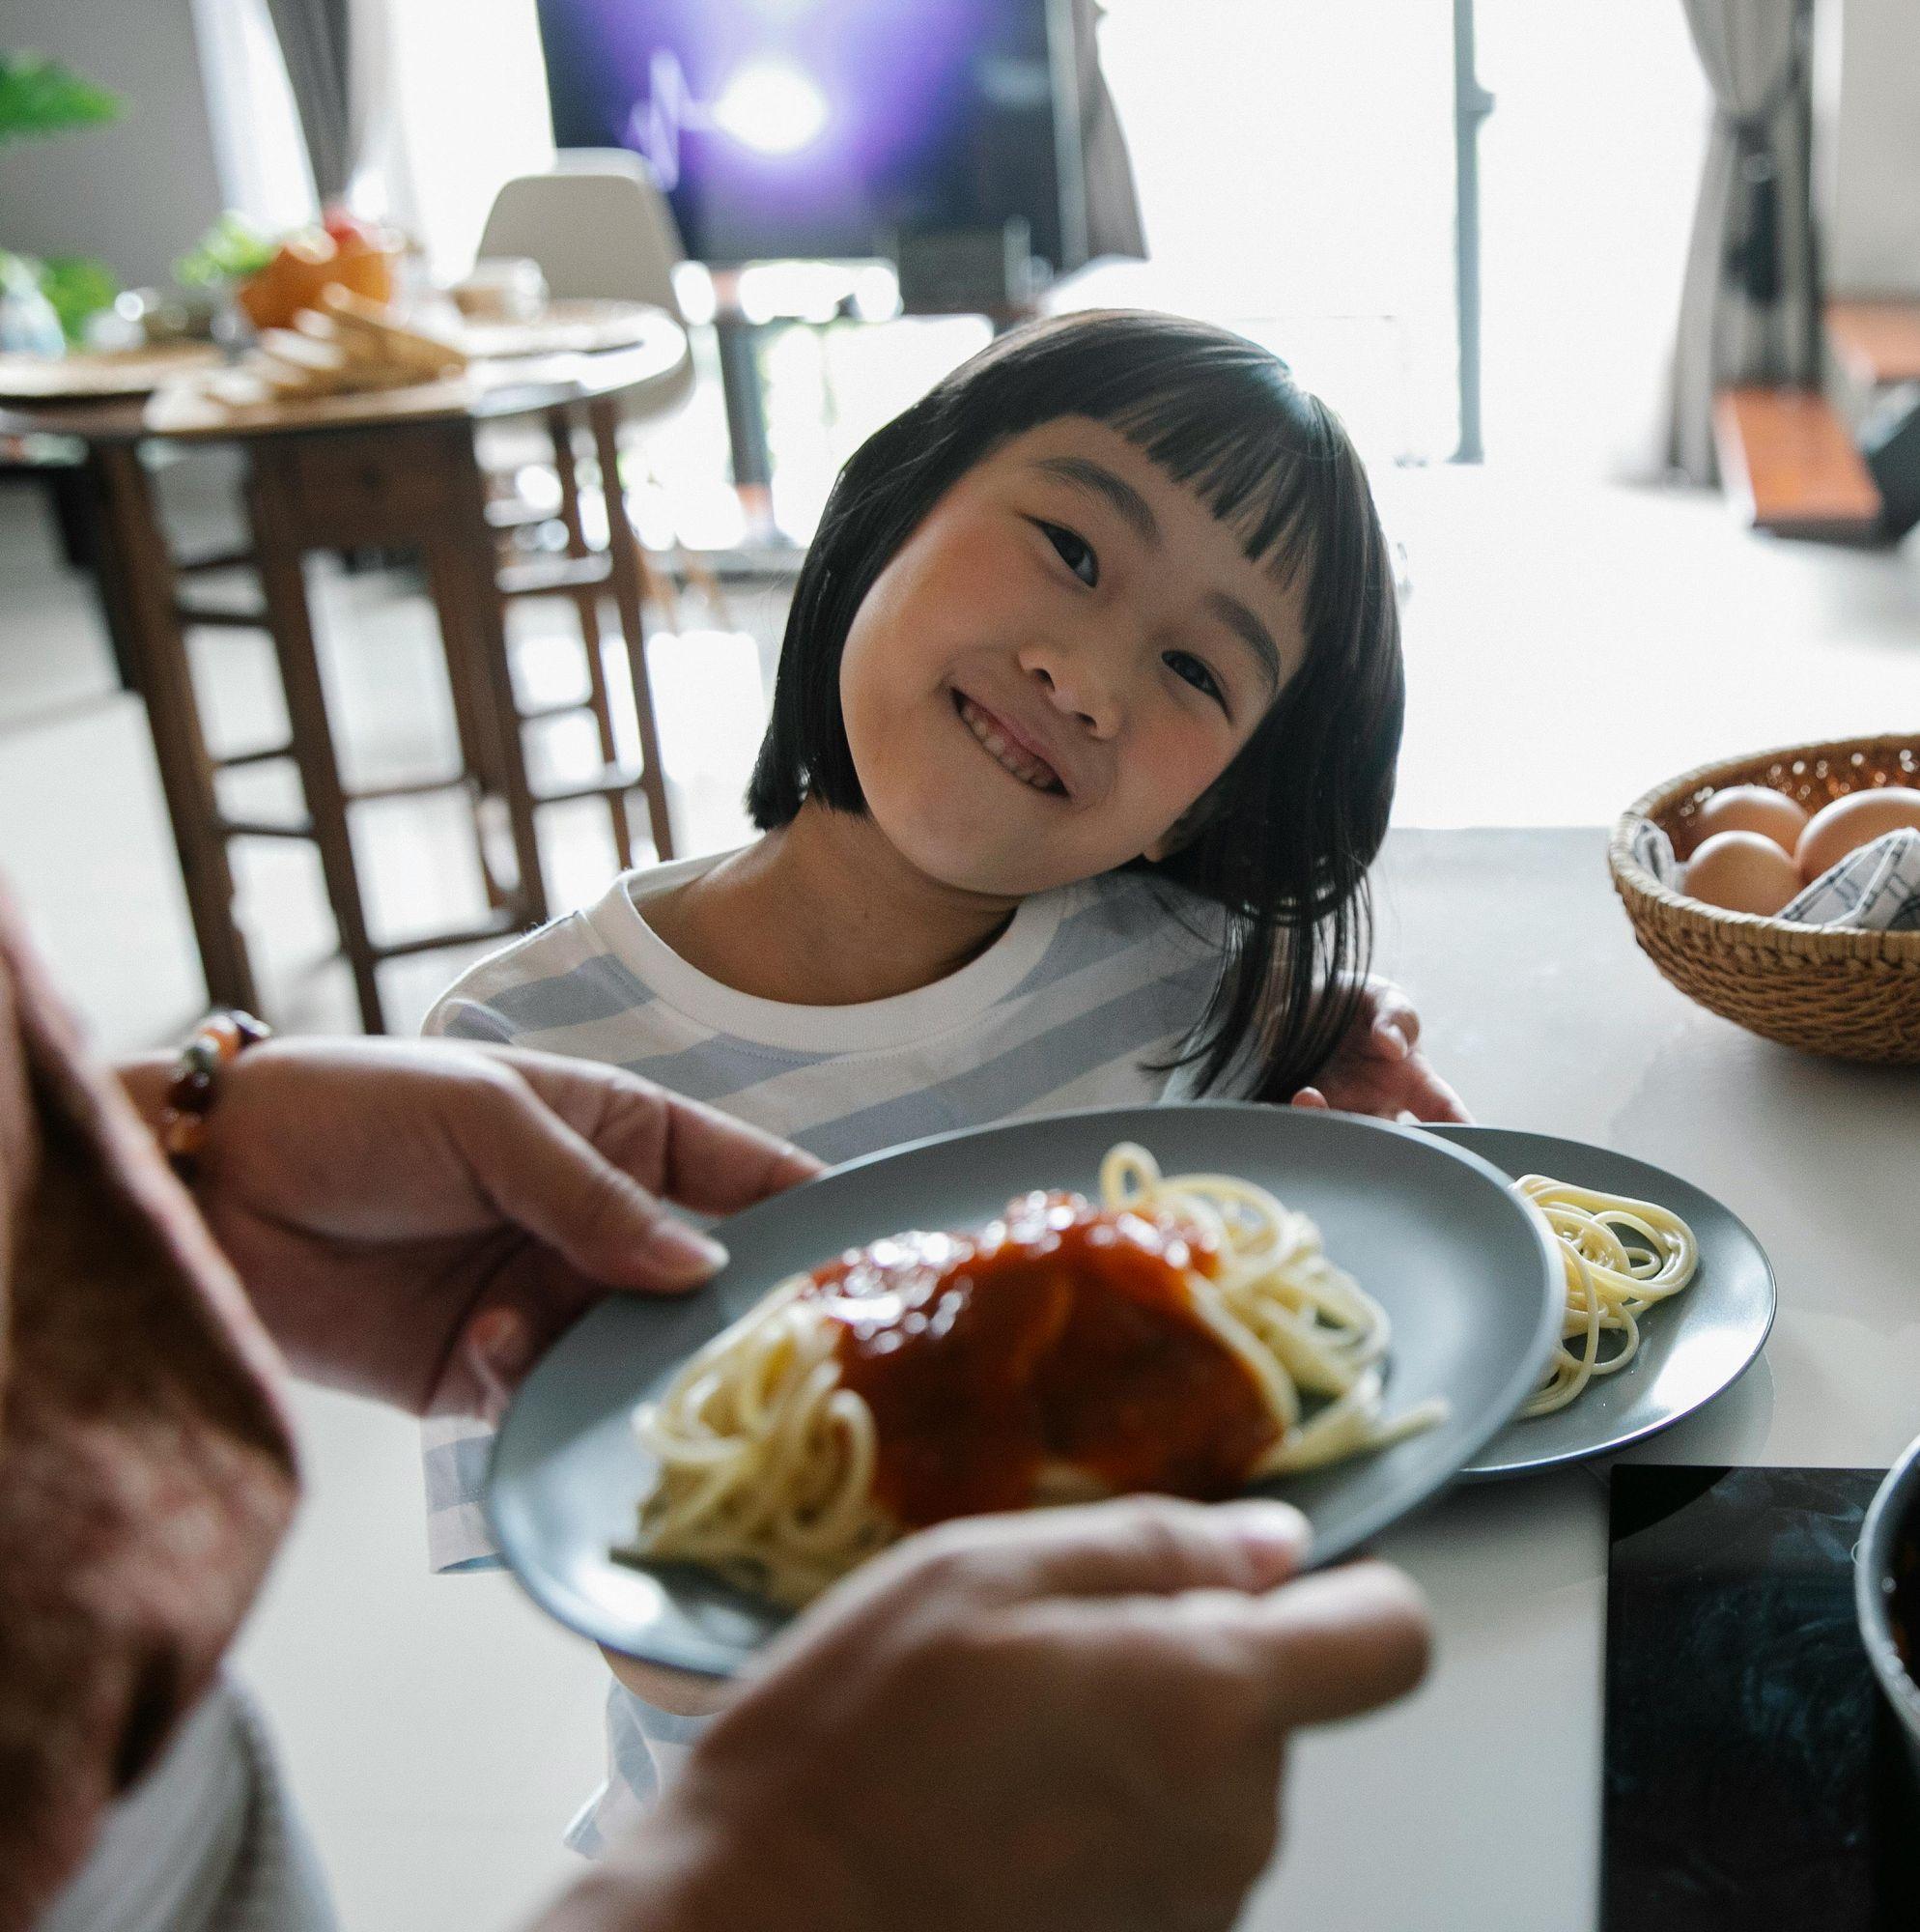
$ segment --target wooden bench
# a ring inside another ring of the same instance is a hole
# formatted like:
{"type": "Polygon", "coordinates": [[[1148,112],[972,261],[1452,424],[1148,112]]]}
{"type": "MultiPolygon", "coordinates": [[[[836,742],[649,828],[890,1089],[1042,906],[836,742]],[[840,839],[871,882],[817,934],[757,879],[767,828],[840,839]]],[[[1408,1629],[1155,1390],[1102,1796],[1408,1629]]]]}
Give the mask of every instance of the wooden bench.
{"type": "Polygon", "coordinates": [[[1844,373],[1863,393],[1898,384],[1920,381],[1920,298],[1834,299],[1825,308],[1825,334],[1834,358],[1844,373]]]}
{"type": "Polygon", "coordinates": [[[1861,542],[1876,541],[1882,531],[1881,497],[1840,414],[1820,391],[1781,387],[1736,387],[1719,393],[1714,403],[1714,433],[1724,490],[1753,526],[1781,535],[1861,542]]]}

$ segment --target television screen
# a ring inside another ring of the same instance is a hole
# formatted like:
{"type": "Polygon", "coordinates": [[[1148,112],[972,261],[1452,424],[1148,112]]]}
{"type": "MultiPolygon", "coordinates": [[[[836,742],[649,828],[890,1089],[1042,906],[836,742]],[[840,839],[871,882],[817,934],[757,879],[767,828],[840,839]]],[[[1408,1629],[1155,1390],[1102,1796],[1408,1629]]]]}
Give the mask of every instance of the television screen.
{"type": "Polygon", "coordinates": [[[1061,0],[538,0],[556,143],[563,148],[628,148],[644,156],[668,197],[689,255],[715,265],[780,257],[855,258],[891,254],[901,236],[1001,229],[1012,217],[1028,222],[1032,252],[1062,272],[1085,259],[1084,219],[1078,211],[1075,152],[1074,62],[1060,44],[1061,0]]]}

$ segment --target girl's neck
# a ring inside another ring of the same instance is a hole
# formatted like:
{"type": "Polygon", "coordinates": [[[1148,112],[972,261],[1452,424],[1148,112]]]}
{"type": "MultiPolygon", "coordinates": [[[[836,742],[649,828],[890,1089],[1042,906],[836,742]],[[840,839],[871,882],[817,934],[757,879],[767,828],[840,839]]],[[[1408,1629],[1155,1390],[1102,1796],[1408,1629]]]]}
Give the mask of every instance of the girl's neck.
{"type": "Polygon", "coordinates": [[[643,916],[662,940],[690,964],[737,991],[788,1004],[834,1006],[865,1003],[917,990],[953,973],[976,956],[1003,930],[1020,901],[945,887],[910,866],[868,819],[806,804],[794,819],[689,883],[646,901],[643,916]]]}

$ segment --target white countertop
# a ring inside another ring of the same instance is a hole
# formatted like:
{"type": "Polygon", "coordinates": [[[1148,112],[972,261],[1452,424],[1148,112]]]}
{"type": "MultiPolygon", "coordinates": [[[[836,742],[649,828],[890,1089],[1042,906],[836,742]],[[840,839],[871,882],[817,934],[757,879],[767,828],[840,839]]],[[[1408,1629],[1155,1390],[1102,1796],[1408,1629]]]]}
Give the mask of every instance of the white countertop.
{"type": "MultiPolygon", "coordinates": [[[[1920,1186],[1920,1073],[1813,1060],[1749,1035],[1686,1001],[1639,952],[1608,878],[1600,830],[1396,832],[1380,870],[1378,967],[1408,986],[1425,1018],[1424,1042],[1480,1122],[1589,1141],[1668,1168],[1724,1201],[1757,1236],[1775,1266],[1780,1311],[1765,1352],[1738,1384],[1705,1409],[1627,1453],[1638,1462],[1885,1466],[1920,1430],[1920,1267],[1908,1197],[1920,1186]]],[[[1597,1921],[1606,1493],[1603,1470],[1593,1466],[1454,1492],[1378,1546],[1429,1593],[1437,1633],[1436,1667],[1417,1696],[1385,1716],[1308,1739],[1292,1760],[1281,1865],[1248,1909],[1249,1932],[1593,1932],[1597,1921]]]]}

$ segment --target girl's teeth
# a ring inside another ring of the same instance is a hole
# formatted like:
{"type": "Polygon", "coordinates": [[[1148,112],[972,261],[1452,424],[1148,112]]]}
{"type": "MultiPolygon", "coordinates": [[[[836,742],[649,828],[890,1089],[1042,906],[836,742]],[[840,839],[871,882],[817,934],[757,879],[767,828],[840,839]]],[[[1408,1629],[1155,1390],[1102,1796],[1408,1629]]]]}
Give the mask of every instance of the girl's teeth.
{"type": "Polygon", "coordinates": [[[980,744],[1010,773],[1035,788],[1044,790],[1053,789],[1053,776],[1049,770],[1027,757],[992,727],[971,700],[963,700],[962,709],[963,720],[980,744]]]}

